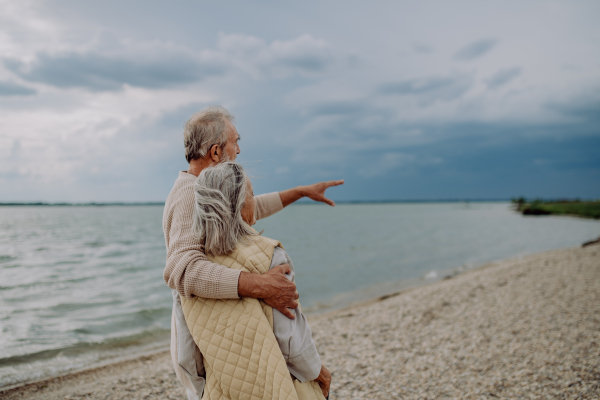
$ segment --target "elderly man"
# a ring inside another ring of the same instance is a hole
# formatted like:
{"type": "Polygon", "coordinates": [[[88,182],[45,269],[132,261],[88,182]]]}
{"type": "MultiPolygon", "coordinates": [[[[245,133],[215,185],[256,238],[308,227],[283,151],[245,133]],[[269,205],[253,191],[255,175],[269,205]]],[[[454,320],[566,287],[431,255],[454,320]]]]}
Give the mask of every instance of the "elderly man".
{"type": "MultiPolygon", "coordinates": [[[[298,296],[295,284],[284,275],[291,272],[289,265],[285,264],[273,268],[267,273],[260,275],[247,273],[208,261],[204,253],[204,246],[194,237],[192,228],[195,196],[193,189],[196,178],[204,168],[228,160],[234,161],[240,152],[238,142],[240,138],[229,112],[220,106],[210,106],[192,116],[185,126],[184,131],[185,156],[190,166],[187,171],[181,171],[166,201],[163,218],[163,228],[167,249],[167,260],[163,278],[173,291],[174,303],[172,325],[171,353],[177,376],[187,389],[188,398],[195,399],[201,394],[204,386],[204,371],[199,352],[192,339],[182,314],[179,295],[188,298],[196,296],[205,298],[228,299],[243,297],[258,298],[290,318],[295,318],[288,308],[296,308],[298,296]]],[[[325,197],[325,189],[342,184],[341,180],[318,183],[277,192],[255,196],[256,210],[256,219],[268,217],[301,198],[306,197],[334,206],[334,202],[325,197]]]]}

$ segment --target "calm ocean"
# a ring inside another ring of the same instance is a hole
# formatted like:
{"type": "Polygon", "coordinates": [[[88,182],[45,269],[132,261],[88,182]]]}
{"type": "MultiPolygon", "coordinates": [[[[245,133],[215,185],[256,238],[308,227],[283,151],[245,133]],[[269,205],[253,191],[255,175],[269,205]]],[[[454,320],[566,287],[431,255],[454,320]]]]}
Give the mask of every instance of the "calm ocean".
{"type": "MultiPolygon", "coordinates": [[[[127,356],[167,348],[170,324],[171,294],[161,277],[166,256],[161,224],[162,206],[55,207],[0,207],[0,387],[54,375],[127,356]]],[[[600,221],[563,217],[524,217],[512,211],[508,203],[410,203],[406,204],[343,204],[332,208],[314,205],[295,205],[257,224],[257,230],[264,229],[264,235],[281,240],[294,263],[304,312],[318,312],[395,291],[407,286],[504,258],[575,245],[600,236],[600,221]]]]}

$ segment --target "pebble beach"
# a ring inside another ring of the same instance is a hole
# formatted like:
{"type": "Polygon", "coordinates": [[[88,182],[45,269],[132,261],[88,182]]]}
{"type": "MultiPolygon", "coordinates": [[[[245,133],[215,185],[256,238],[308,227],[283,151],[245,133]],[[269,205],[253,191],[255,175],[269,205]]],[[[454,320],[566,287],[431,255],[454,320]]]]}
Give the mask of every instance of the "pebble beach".
{"type": "MultiPolygon", "coordinates": [[[[547,399],[600,399],[600,244],[580,248],[567,248],[487,264],[477,269],[428,285],[385,296],[357,306],[309,318],[322,360],[332,373],[333,380],[330,399],[424,399],[447,398],[465,399],[500,398],[547,399]]],[[[1,391],[0,399],[186,399],[185,392],[175,378],[168,351],[1,391]]]]}

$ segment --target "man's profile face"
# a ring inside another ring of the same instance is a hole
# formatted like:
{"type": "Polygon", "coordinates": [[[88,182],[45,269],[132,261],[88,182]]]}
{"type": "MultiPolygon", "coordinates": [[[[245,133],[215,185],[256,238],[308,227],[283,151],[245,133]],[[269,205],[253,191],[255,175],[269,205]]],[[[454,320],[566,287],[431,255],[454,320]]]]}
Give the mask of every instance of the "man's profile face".
{"type": "Polygon", "coordinates": [[[228,161],[236,161],[237,156],[240,152],[240,150],[238,142],[240,138],[236,128],[234,124],[229,121],[226,121],[227,125],[228,135],[228,140],[224,148],[224,150],[228,157],[228,161]]]}

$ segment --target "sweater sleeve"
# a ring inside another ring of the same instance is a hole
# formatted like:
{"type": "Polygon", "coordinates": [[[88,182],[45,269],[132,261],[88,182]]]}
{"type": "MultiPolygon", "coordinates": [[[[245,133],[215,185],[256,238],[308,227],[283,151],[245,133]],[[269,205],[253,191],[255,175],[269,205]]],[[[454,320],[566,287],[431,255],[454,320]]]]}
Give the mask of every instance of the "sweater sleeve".
{"type": "Polygon", "coordinates": [[[233,269],[208,261],[204,252],[204,247],[192,234],[194,196],[192,179],[191,184],[182,184],[165,205],[165,213],[163,219],[163,226],[167,247],[167,258],[163,276],[166,283],[172,289],[176,289],[182,296],[189,298],[196,296],[206,298],[229,299],[238,297],[238,283],[240,271],[233,269]]]}
{"type": "Polygon", "coordinates": [[[283,210],[283,205],[280,196],[278,192],[272,192],[274,193],[269,193],[255,196],[254,198],[256,203],[255,213],[256,221],[270,216],[279,211],[283,210]]]}
{"type": "MultiPolygon", "coordinates": [[[[311,381],[317,378],[320,372],[321,366],[321,360],[312,337],[312,332],[306,318],[297,307],[296,309],[290,309],[295,315],[295,319],[290,319],[277,310],[273,308],[273,327],[274,333],[287,364],[288,370],[301,382],[311,381]]],[[[291,260],[285,251],[280,247],[276,247],[274,253],[271,268],[286,262],[290,265],[291,273],[285,276],[290,280],[294,281],[294,272],[291,260]]]]}

